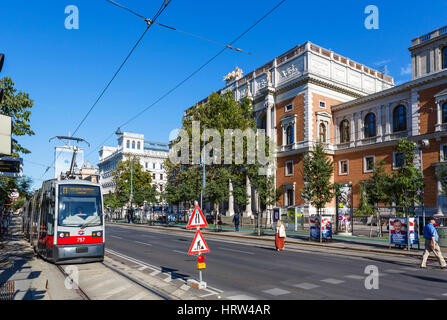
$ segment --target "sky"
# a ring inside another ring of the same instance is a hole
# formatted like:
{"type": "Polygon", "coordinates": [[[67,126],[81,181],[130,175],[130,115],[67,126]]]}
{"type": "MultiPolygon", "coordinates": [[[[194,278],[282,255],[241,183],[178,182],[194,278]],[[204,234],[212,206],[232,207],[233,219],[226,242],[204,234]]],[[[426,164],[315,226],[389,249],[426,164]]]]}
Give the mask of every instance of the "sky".
{"type": "MultiPolygon", "coordinates": [[[[16,0],[3,3],[0,12],[0,51],[6,55],[5,64],[0,77],[10,76],[19,90],[29,93],[34,102],[30,124],[36,134],[31,137],[20,137],[20,143],[33,152],[24,156],[24,175],[32,177],[36,189],[46,179],[53,178],[53,168],[44,176],[46,166],[53,165],[55,141],[49,142],[52,137],[72,133],[96,100],[124,59],[146,28],[145,21],[103,0],[52,0],[40,1],[16,0]],[[79,9],[79,29],[65,29],[65,20],[69,16],[64,9],[73,4],[79,9]]],[[[170,133],[181,126],[183,111],[224,86],[223,77],[238,66],[247,74],[295,46],[309,41],[382,72],[385,65],[397,85],[411,80],[409,47],[412,39],[447,25],[447,1],[435,1],[390,1],[306,1],[286,0],[281,6],[237,42],[234,46],[256,54],[254,56],[227,50],[210,64],[135,120],[122,127],[121,131],[145,134],[145,140],[168,142],[170,133]],[[379,29],[366,29],[364,23],[369,14],[364,11],[368,5],[375,5],[379,10],[379,29]]],[[[100,145],[117,146],[116,136],[112,135],[118,127],[155,102],[223,48],[221,46],[153,25],[76,135],[88,141],[92,147],[85,147],[85,159],[97,165],[100,145]]],[[[280,2],[280,0],[248,0],[204,1],[173,0],[159,17],[158,22],[223,43],[229,43],[280,2]]],[[[115,0],[144,16],[152,18],[161,5],[161,0],[115,0]]]]}

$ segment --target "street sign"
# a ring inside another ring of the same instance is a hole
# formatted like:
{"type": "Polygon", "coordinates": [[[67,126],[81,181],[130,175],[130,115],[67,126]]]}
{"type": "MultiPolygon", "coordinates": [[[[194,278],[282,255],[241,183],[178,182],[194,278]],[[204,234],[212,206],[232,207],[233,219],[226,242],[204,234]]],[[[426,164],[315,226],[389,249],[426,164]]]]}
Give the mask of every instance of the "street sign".
{"type": "Polygon", "coordinates": [[[197,254],[206,253],[210,251],[206,243],[200,230],[197,230],[196,234],[190,248],[188,252],[188,255],[193,255],[197,254]]]}
{"type": "Polygon", "coordinates": [[[196,206],[193,212],[186,228],[188,229],[199,228],[204,228],[208,227],[208,224],[199,206],[196,206]]]}
{"type": "Polygon", "coordinates": [[[9,198],[14,200],[18,199],[20,195],[19,192],[16,191],[11,193],[8,195],[9,198]]]}
{"type": "Polygon", "coordinates": [[[20,158],[4,157],[0,159],[0,176],[17,178],[22,176],[22,159],[20,158]]]}
{"type": "MultiPolygon", "coordinates": [[[[12,141],[11,137],[12,133],[12,118],[9,116],[5,116],[7,115],[0,114],[0,155],[6,156],[10,156],[12,152],[12,141]]],[[[0,95],[2,94],[1,92],[0,95]]]]}

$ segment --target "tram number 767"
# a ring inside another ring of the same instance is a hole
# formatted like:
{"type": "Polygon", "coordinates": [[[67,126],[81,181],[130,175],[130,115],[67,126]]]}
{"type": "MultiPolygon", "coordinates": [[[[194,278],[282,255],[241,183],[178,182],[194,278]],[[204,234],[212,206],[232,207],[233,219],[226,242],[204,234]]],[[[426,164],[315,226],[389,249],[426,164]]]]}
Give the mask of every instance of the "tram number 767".
{"type": "Polygon", "coordinates": [[[82,243],[85,242],[86,238],[85,240],[85,237],[78,237],[77,240],[78,243],[82,243]]]}

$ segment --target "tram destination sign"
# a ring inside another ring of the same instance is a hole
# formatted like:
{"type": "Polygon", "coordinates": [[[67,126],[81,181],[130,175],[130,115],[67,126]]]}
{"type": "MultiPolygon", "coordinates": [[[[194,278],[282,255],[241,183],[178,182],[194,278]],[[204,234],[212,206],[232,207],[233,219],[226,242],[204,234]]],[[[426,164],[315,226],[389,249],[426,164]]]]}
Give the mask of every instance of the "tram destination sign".
{"type": "Polygon", "coordinates": [[[22,177],[22,165],[23,161],[21,158],[3,157],[1,158],[0,159],[0,177],[11,177],[15,178],[22,177]]]}
{"type": "Polygon", "coordinates": [[[93,187],[85,186],[68,186],[62,185],[61,187],[62,191],[62,195],[67,196],[95,196],[99,195],[99,188],[97,187],[91,186],[93,187]]]}

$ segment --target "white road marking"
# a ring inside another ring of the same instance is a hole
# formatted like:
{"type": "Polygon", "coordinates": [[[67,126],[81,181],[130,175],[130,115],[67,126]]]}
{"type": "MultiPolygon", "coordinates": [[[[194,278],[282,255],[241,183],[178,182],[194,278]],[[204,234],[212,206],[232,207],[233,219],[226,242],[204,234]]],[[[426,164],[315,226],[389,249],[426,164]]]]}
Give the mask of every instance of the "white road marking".
{"type": "Polygon", "coordinates": [[[386,270],[385,271],[385,272],[392,273],[396,273],[396,274],[400,273],[404,273],[405,272],[404,270],[392,269],[388,269],[386,270]]]}
{"type": "Polygon", "coordinates": [[[265,290],[262,292],[272,295],[277,296],[286,294],[290,293],[289,291],[278,288],[272,288],[274,289],[265,290]]]}
{"type": "Polygon", "coordinates": [[[151,276],[155,276],[161,273],[161,271],[156,270],[151,273],[150,274],[151,276]]]}
{"type": "Polygon", "coordinates": [[[361,280],[365,279],[365,276],[355,275],[347,275],[344,277],[357,280],[361,280]]]}
{"type": "Polygon", "coordinates": [[[148,268],[147,266],[143,266],[141,267],[137,270],[142,271],[148,268]]]}
{"type": "Polygon", "coordinates": [[[445,293],[441,295],[446,296],[447,296],[447,293],[445,293]]]}
{"type": "Polygon", "coordinates": [[[148,246],[152,246],[152,244],[142,242],[138,241],[133,241],[136,243],[142,244],[148,246]]]}
{"type": "Polygon", "coordinates": [[[329,278],[327,279],[322,280],[320,281],[325,282],[327,283],[336,285],[344,282],[346,281],[329,278]]]}
{"type": "Polygon", "coordinates": [[[171,282],[172,280],[171,276],[169,276],[162,281],[166,282],[171,282]]]}
{"type": "Polygon", "coordinates": [[[316,289],[314,288],[320,287],[319,285],[315,285],[310,283],[303,283],[299,284],[293,285],[295,287],[307,290],[316,289]]]}
{"type": "Polygon", "coordinates": [[[116,238],[119,239],[124,239],[122,237],[118,237],[118,236],[111,235],[110,237],[116,238]]]}
{"type": "Polygon", "coordinates": [[[179,288],[185,291],[188,291],[190,288],[190,286],[183,284],[185,285],[183,285],[179,288]]]}
{"type": "Polygon", "coordinates": [[[187,253],[182,251],[177,250],[173,250],[173,252],[179,253],[185,255],[186,254],[187,256],[187,253]]]}
{"type": "Polygon", "coordinates": [[[244,251],[233,249],[226,248],[220,247],[218,249],[229,251],[242,253],[251,255],[255,255],[255,253],[251,252],[244,251]]]}
{"type": "Polygon", "coordinates": [[[232,300],[256,300],[256,299],[250,296],[246,295],[234,295],[236,296],[227,297],[227,299],[232,300]]]}
{"type": "Polygon", "coordinates": [[[202,295],[199,297],[203,298],[214,295],[216,295],[216,293],[207,293],[209,294],[202,295]]]}

